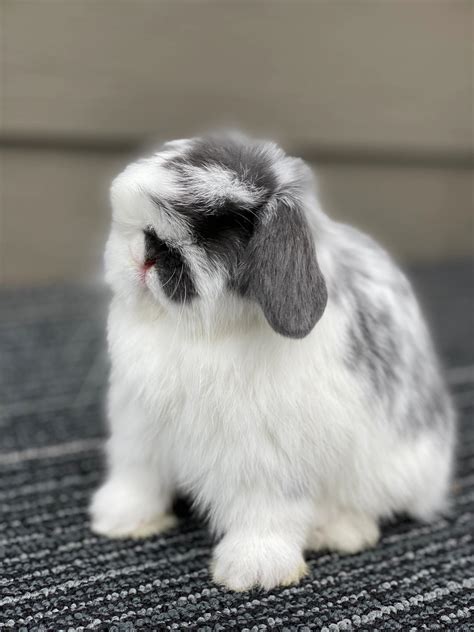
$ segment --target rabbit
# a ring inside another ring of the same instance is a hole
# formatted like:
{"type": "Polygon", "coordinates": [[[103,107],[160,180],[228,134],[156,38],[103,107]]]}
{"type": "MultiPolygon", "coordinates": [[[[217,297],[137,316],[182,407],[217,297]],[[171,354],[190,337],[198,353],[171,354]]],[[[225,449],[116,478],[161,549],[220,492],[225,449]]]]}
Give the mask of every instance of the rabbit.
{"type": "Polygon", "coordinates": [[[378,244],[358,230],[330,219],[321,209],[312,171],[301,159],[290,157],[274,142],[251,139],[239,133],[221,133],[166,143],[153,154],[128,166],[111,184],[112,225],[105,252],[105,277],[113,292],[108,320],[108,344],[111,362],[108,408],[110,435],[107,444],[108,473],[90,506],[92,531],[111,537],[144,537],[164,530],[176,523],[171,511],[174,494],[184,491],[207,518],[216,542],[210,565],[213,581],[231,590],[268,589],[298,582],[307,572],[304,552],[324,549],[349,555],[377,545],[381,522],[401,513],[422,521],[431,521],[448,507],[455,448],[455,415],[425,320],[407,278],[378,244]]]}

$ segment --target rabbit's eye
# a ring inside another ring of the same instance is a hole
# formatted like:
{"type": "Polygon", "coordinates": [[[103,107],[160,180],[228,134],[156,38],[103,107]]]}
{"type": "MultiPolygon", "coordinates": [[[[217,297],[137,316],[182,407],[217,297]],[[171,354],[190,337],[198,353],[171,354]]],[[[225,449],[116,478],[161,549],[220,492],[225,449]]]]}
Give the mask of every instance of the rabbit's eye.
{"type": "Polygon", "coordinates": [[[143,230],[145,238],[145,266],[148,267],[154,266],[163,290],[170,300],[178,302],[188,301],[195,297],[197,293],[189,267],[180,250],[157,236],[153,228],[148,227],[143,230]]]}
{"type": "Polygon", "coordinates": [[[145,242],[145,263],[155,263],[160,259],[169,258],[170,249],[166,242],[159,238],[153,228],[149,227],[144,230],[145,242]]]}
{"type": "Polygon", "coordinates": [[[147,226],[143,231],[144,235],[147,236],[156,238],[157,236],[155,231],[153,227],[151,226],[147,226]]]}

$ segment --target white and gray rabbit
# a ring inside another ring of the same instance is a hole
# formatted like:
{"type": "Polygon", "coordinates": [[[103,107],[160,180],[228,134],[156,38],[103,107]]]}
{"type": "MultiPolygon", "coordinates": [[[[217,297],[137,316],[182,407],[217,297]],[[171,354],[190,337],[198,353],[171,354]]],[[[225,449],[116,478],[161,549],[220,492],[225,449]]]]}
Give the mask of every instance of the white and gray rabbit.
{"type": "Polygon", "coordinates": [[[106,250],[106,278],[114,293],[108,321],[108,342],[112,364],[108,408],[111,435],[107,445],[108,476],[91,503],[92,530],[113,537],[139,537],[159,532],[174,523],[169,511],[176,491],[187,492],[206,515],[218,540],[213,555],[213,580],[236,591],[258,586],[266,589],[295,582],[306,573],[304,550],[324,548],[350,554],[377,544],[380,521],[401,512],[428,521],[446,508],[451,478],[455,438],[454,415],[428,331],[409,282],[381,247],[357,230],[329,219],[319,207],[309,167],[270,142],[253,141],[234,133],[166,143],[160,151],[129,166],[112,184],[113,222],[106,250]]]}

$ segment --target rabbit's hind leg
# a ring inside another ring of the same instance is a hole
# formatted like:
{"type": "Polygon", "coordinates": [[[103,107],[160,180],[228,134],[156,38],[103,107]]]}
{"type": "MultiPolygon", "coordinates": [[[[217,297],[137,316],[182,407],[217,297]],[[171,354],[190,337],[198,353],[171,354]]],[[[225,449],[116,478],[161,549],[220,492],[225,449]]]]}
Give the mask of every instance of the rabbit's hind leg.
{"type": "Polygon", "coordinates": [[[376,545],[380,536],[380,531],[376,520],[366,514],[343,510],[331,512],[331,517],[326,521],[313,528],[308,535],[306,546],[307,550],[326,550],[335,551],[344,554],[354,554],[376,545]]]}

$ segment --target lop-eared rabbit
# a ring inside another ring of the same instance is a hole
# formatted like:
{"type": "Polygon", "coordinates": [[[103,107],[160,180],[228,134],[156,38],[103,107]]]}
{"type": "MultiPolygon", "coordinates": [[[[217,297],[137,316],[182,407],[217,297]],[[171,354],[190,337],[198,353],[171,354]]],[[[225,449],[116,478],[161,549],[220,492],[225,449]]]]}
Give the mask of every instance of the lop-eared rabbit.
{"type": "Polygon", "coordinates": [[[407,279],[381,247],[361,232],[330,219],[320,208],[309,168],[271,142],[256,141],[232,133],[167,143],[157,152],[128,166],[112,183],[113,222],[106,249],[106,278],[113,291],[108,323],[108,342],[112,366],[108,402],[110,437],[107,445],[108,477],[91,502],[92,530],[111,537],[146,537],[174,524],[170,509],[174,494],[185,491],[208,518],[216,540],[211,567],[214,580],[230,589],[271,588],[296,582],[306,573],[304,550],[321,548],[352,554],[378,543],[380,521],[400,512],[424,521],[433,519],[446,508],[452,468],[455,432],[454,415],[424,318],[407,279]]]}

